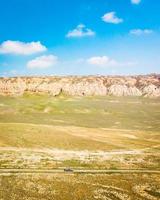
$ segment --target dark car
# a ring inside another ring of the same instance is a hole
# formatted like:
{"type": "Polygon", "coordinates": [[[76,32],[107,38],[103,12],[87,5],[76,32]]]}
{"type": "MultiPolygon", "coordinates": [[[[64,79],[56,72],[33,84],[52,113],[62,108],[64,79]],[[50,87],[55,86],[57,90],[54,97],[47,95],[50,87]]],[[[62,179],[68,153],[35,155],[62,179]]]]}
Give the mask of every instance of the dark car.
{"type": "Polygon", "coordinates": [[[69,168],[65,168],[64,171],[65,172],[71,173],[74,172],[73,169],[69,168]]]}

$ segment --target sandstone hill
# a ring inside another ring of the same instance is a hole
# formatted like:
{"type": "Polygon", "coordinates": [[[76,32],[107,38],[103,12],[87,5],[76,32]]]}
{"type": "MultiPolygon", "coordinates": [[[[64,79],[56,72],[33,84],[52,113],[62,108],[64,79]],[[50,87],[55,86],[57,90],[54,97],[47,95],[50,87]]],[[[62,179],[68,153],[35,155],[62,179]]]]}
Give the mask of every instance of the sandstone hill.
{"type": "Polygon", "coordinates": [[[73,76],[59,77],[55,76],[39,77],[22,77],[4,78],[0,78],[0,95],[4,95],[17,96],[22,95],[27,92],[32,93],[43,94],[47,94],[55,96],[62,94],[73,96],[92,96],[96,95],[101,96],[111,95],[116,96],[133,96],[156,97],[160,97],[160,75],[152,74],[154,75],[128,76],[73,76]]]}

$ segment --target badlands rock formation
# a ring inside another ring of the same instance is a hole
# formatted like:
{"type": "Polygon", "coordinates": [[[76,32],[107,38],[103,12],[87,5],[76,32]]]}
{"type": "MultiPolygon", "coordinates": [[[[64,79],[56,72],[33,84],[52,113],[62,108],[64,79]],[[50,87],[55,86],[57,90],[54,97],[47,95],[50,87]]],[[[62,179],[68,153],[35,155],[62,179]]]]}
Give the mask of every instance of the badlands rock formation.
{"type": "Polygon", "coordinates": [[[27,92],[32,93],[43,94],[47,94],[55,96],[62,94],[73,96],[95,96],[93,95],[102,96],[110,95],[117,96],[133,96],[156,97],[160,97],[160,75],[148,75],[144,76],[79,76],[57,77],[26,77],[4,78],[0,78],[0,95],[8,95],[13,96],[22,95],[27,92]]]}

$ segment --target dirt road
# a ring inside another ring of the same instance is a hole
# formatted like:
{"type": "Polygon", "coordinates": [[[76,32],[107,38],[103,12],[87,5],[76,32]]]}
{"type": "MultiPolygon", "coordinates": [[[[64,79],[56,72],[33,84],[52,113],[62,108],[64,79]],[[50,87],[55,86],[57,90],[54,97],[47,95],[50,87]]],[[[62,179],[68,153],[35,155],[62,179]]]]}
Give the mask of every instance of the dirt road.
{"type": "Polygon", "coordinates": [[[85,169],[87,170],[79,169],[68,169],[70,170],[64,169],[0,169],[0,175],[7,174],[32,174],[37,173],[42,174],[47,173],[45,174],[54,173],[60,173],[79,174],[110,174],[114,173],[129,174],[136,173],[141,174],[139,173],[156,174],[160,174],[160,170],[152,170],[134,169],[130,170],[118,169],[114,170],[110,169],[106,170],[99,170],[85,169]]]}

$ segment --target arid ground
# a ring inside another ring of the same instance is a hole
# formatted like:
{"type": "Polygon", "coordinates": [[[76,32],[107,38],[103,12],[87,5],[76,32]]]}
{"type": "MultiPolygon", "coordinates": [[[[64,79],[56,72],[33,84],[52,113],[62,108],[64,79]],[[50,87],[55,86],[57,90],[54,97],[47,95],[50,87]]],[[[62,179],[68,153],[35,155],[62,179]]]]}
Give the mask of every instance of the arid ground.
{"type": "Polygon", "coordinates": [[[26,94],[21,97],[0,97],[0,200],[70,200],[134,200],[156,200],[160,199],[160,103],[159,99],[153,99],[138,97],[69,97],[61,95],[56,97],[52,97],[45,95],[36,95],[26,94]]]}

